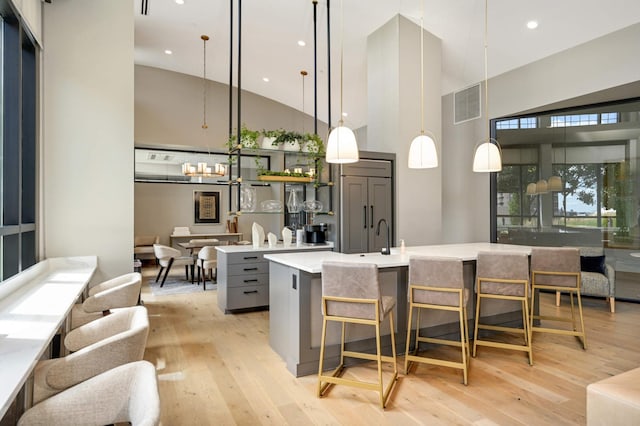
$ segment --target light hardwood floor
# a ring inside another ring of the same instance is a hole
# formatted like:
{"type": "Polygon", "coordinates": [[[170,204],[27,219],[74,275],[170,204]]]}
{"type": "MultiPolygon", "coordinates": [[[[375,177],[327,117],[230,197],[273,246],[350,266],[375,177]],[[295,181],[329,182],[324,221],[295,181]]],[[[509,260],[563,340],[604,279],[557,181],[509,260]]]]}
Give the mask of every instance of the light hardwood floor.
{"type": "MultiPolygon", "coordinates": [[[[143,284],[142,297],[149,313],[151,329],[144,358],[157,365],[162,411],[162,425],[427,425],[451,424],[500,425],[527,424],[569,425],[586,423],[586,386],[590,383],[640,366],[640,304],[616,302],[616,314],[611,314],[602,299],[584,299],[588,347],[586,352],[574,337],[534,334],[534,366],[529,366],[524,353],[482,347],[471,361],[468,387],[462,384],[460,370],[420,365],[407,375],[401,373],[386,410],[380,409],[376,392],[336,386],[322,400],[316,397],[317,376],[296,378],[287,371],[283,361],[268,345],[269,311],[225,315],[217,307],[215,291],[153,297],[147,284],[143,284]]],[[[350,368],[346,374],[362,378],[373,377],[375,369],[365,365],[350,368]]],[[[544,313],[554,313],[553,294],[542,295],[544,313]]],[[[145,267],[144,275],[149,278],[157,271],[145,267]]],[[[564,299],[560,310],[568,311],[568,299],[564,299]]],[[[398,367],[402,372],[403,356],[398,356],[398,367]]]]}

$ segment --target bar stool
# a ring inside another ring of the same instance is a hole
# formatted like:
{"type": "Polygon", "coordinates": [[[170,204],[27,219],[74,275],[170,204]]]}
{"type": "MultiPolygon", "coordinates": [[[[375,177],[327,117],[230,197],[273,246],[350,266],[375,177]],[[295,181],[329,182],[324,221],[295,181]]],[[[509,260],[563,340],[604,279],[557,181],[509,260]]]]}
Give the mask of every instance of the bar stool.
{"type": "Polygon", "coordinates": [[[384,409],[397,378],[397,371],[393,315],[393,310],[396,302],[394,297],[381,295],[378,277],[378,269],[376,264],[344,262],[323,262],[322,267],[322,308],[323,318],[318,377],[318,397],[322,397],[326,390],[333,384],[338,384],[379,391],[381,408],[384,409]],[[370,325],[375,327],[376,341],[376,354],[345,350],[345,323],[370,325]],[[323,372],[327,325],[328,321],[340,322],[342,326],[340,349],[340,362],[337,368],[327,375],[323,372]],[[377,382],[368,382],[349,379],[341,377],[345,368],[344,357],[377,361],[377,382]],[[381,350],[380,323],[389,316],[392,356],[383,356],[381,350]],[[393,363],[393,375],[385,389],[383,384],[382,361],[393,363]]]}
{"type": "Polygon", "coordinates": [[[529,337],[529,262],[527,254],[521,253],[479,252],[477,260],[477,271],[476,288],[477,298],[474,333],[473,357],[476,356],[477,346],[485,346],[527,352],[529,356],[529,364],[533,366],[533,359],[531,341],[529,337]],[[521,328],[493,325],[480,323],[481,311],[481,303],[483,299],[520,301],[521,302],[523,327],[521,328]],[[479,330],[488,330],[523,334],[524,339],[524,345],[486,340],[479,338],[479,330]]]}
{"type": "Polygon", "coordinates": [[[417,362],[454,368],[463,370],[463,383],[467,386],[468,378],[469,354],[469,336],[467,322],[467,312],[466,308],[469,292],[464,286],[462,261],[457,259],[420,256],[412,256],[409,260],[409,317],[408,322],[404,370],[407,375],[411,362],[417,362]],[[459,341],[422,336],[420,334],[420,309],[430,309],[457,312],[459,317],[460,337],[459,341]],[[416,355],[421,342],[460,347],[461,351],[461,363],[437,358],[416,355]],[[415,351],[410,352],[412,317],[414,308],[418,308],[415,336],[415,351]]]}
{"type": "Polygon", "coordinates": [[[580,253],[578,248],[560,247],[534,247],[531,253],[531,278],[532,284],[531,319],[530,335],[534,332],[543,332],[575,336],[582,339],[583,347],[586,351],[587,347],[580,292],[581,279],[580,264],[580,253]],[[571,317],[535,315],[536,297],[536,290],[550,290],[554,292],[569,293],[571,305],[571,317]],[[558,329],[533,325],[535,320],[544,320],[560,322],[571,322],[572,330],[558,329]],[[577,296],[580,331],[577,327],[573,295],[577,296]]]}

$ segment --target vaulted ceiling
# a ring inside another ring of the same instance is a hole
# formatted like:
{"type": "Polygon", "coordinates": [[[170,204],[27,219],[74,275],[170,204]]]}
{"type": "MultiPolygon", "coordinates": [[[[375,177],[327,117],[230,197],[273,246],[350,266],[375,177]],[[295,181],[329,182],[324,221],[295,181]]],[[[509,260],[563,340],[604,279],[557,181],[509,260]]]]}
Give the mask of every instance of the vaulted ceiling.
{"type": "MultiPolygon", "coordinates": [[[[344,55],[344,111],[348,113],[345,123],[354,128],[365,125],[367,116],[366,37],[398,13],[419,24],[422,17],[424,28],[442,40],[442,95],[481,81],[484,77],[483,47],[485,0],[334,0],[330,3],[332,96],[336,100],[339,92],[340,48],[342,44],[344,55]]],[[[491,77],[631,25],[640,22],[640,0],[535,0],[488,0],[488,72],[491,77]],[[535,19],[539,25],[535,30],[528,29],[526,23],[535,19]]],[[[313,109],[313,27],[314,5],[312,0],[243,0],[242,5],[242,88],[302,110],[302,85],[304,81],[306,95],[304,109],[309,114],[313,109]],[[307,70],[309,74],[303,81],[300,70],[307,70]],[[298,41],[304,41],[307,46],[299,46],[298,41]]],[[[208,35],[206,66],[208,79],[225,83],[229,82],[230,42],[230,2],[234,4],[234,27],[237,31],[238,0],[185,0],[180,5],[174,0],[135,0],[135,63],[203,77],[203,43],[199,36],[208,35]]],[[[319,0],[316,7],[318,59],[318,117],[326,121],[327,65],[327,0],[319,0]]],[[[237,61],[237,33],[234,42],[233,63],[237,61]]],[[[338,102],[332,102],[332,116],[337,116],[338,102]]]]}

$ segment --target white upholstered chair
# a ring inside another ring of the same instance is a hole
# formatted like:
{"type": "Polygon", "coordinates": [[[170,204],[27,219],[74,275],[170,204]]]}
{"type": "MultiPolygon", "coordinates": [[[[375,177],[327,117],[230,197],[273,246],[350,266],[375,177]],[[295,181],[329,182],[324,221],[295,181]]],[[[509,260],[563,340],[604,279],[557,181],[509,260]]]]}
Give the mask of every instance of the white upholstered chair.
{"type": "Polygon", "coordinates": [[[71,354],[65,357],[39,361],[34,371],[34,381],[33,402],[37,403],[50,397],[68,388],[117,366],[143,359],[149,328],[147,309],[141,305],[117,310],[111,314],[86,324],[73,330],[66,335],[64,344],[71,354]]]}
{"type": "Polygon", "coordinates": [[[147,361],[138,361],[115,367],[78,384],[33,406],[22,415],[18,422],[19,426],[102,425],[129,422],[134,426],[157,426],[160,420],[160,404],[155,367],[147,361]]]}
{"type": "Polygon", "coordinates": [[[82,325],[99,318],[109,313],[111,309],[123,308],[138,305],[142,279],[141,273],[134,272],[119,276],[96,285],[90,288],[88,292],[89,297],[82,303],[73,306],[71,316],[71,329],[76,328],[82,325]]]}
{"type": "Polygon", "coordinates": [[[181,252],[174,248],[158,244],[154,244],[154,251],[160,265],[160,269],[155,281],[158,282],[163,271],[163,270],[167,269],[162,279],[161,288],[164,284],[172,266],[184,266],[185,268],[186,280],[189,276],[189,269],[191,269],[191,282],[195,281],[193,275],[195,262],[192,256],[183,256],[181,252]]]}
{"type": "MultiPolygon", "coordinates": [[[[615,312],[615,269],[610,264],[606,263],[603,247],[580,247],[581,265],[581,294],[587,296],[604,297],[609,304],[611,314],[615,312]]],[[[556,292],[556,305],[560,307],[560,292],[556,292]]]]}
{"type": "MultiPolygon", "coordinates": [[[[212,284],[214,281],[214,276],[213,271],[217,269],[217,250],[215,246],[211,245],[212,246],[206,246],[201,249],[198,254],[197,266],[198,270],[198,285],[200,282],[200,277],[202,277],[203,290],[206,290],[206,277],[208,271],[212,284]]],[[[216,277],[217,279],[217,272],[216,277]]]]}

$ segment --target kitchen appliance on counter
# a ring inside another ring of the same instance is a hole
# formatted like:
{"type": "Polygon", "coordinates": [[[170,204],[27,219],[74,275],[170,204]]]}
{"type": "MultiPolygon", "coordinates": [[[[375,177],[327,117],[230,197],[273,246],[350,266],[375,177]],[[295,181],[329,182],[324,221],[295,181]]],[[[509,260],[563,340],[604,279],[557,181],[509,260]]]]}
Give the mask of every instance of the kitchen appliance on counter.
{"type": "Polygon", "coordinates": [[[317,245],[326,244],[326,232],[328,228],[327,223],[321,223],[319,224],[308,224],[304,225],[304,232],[305,230],[304,240],[306,244],[310,244],[317,245]]]}
{"type": "Polygon", "coordinates": [[[308,200],[303,203],[303,209],[306,213],[306,223],[303,227],[304,231],[304,242],[307,244],[320,245],[326,243],[326,232],[328,228],[327,223],[314,224],[315,215],[322,210],[323,207],[321,202],[316,200],[308,200]]]}

